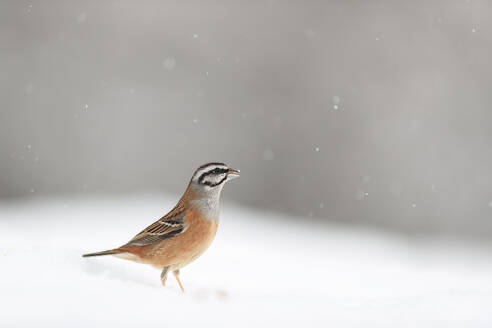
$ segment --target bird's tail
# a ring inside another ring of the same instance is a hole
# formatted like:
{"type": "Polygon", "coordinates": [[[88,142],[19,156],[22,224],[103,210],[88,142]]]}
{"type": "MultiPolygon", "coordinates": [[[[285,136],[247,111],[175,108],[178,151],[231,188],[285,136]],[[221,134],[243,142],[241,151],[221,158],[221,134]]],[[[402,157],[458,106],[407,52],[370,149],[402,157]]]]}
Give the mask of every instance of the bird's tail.
{"type": "Polygon", "coordinates": [[[116,254],[124,252],[123,250],[119,249],[111,249],[113,250],[109,250],[98,252],[86,254],[81,255],[84,257],[91,257],[96,256],[111,255],[116,254]]]}

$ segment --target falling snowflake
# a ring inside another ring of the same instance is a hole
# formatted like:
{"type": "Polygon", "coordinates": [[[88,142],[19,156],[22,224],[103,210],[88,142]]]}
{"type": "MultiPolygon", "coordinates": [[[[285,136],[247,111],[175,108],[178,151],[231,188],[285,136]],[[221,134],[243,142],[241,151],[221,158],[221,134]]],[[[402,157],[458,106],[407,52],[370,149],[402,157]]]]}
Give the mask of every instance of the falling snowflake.
{"type": "Polygon", "coordinates": [[[168,70],[171,70],[175,68],[176,64],[176,59],[172,57],[167,57],[162,63],[163,67],[168,70]]]}
{"type": "Polygon", "coordinates": [[[361,200],[365,199],[368,195],[368,193],[361,189],[358,189],[356,192],[355,197],[357,200],[361,200]]]}
{"type": "Polygon", "coordinates": [[[305,36],[310,39],[314,38],[315,37],[315,33],[313,29],[309,29],[305,30],[305,36]]]}
{"type": "Polygon", "coordinates": [[[339,96],[336,95],[332,97],[333,107],[334,110],[338,110],[339,109],[339,105],[341,100],[339,96]]]}
{"type": "Polygon", "coordinates": [[[283,125],[283,121],[282,118],[278,117],[276,117],[273,121],[273,125],[275,128],[279,128],[283,125]]]}
{"type": "Polygon", "coordinates": [[[25,93],[28,94],[32,94],[34,91],[35,87],[32,83],[28,83],[25,88],[25,93]]]}
{"type": "Polygon", "coordinates": [[[270,161],[274,159],[274,154],[272,150],[268,149],[267,149],[263,151],[263,159],[267,161],[270,161]]]}
{"type": "Polygon", "coordinates": [[[87,14],[85,13],[80,13],[77,17],[76,19],[78,23],[84,23],[87,19],[87,14]]]}

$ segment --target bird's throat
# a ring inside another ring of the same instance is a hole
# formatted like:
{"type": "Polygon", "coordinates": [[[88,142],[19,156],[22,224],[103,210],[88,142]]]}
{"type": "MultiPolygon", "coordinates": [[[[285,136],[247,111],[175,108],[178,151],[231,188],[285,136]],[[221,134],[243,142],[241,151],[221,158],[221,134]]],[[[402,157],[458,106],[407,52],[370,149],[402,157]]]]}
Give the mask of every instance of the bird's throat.
{"type": "Polygon", "coordinates": [[[208,219],[215,220],[219,220],[220,206],[220,196],[222,188],[220,186],[219,188],[215,188],[208,191],[202,195],[199,195],[202,197],[197,197],[190,201],[190,206],[199,211],[208,219]]]}

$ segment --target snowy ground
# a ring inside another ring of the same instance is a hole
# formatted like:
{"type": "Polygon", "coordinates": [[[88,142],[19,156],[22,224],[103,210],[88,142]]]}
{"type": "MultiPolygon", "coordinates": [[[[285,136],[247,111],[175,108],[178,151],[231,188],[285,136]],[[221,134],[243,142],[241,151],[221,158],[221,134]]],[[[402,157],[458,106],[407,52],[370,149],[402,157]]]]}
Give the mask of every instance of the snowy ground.
{"type": "Polygon", "coordinates": [[[81,259],[81,253],[107,249],[121,244],[169,209],[175,200],[161,195],[77,198],[0,203],[0,327],[30,326],[96,327],[107,326],[132,327],[148,324],[159,327],[382,327],[492,327],[492,254],[489,249],[475,245],[446,241],[435,242],[407,239],[400,236],[333,225],[317,225],[301,218],[296,223],[280,219],[280,215],[224,206],[218,235],[212,247],[197,261],[182,270],[182,280],[187,292],[183,295],[171,275],[166,288],[161,287],[157,269],[111,257],[81,259]]]}

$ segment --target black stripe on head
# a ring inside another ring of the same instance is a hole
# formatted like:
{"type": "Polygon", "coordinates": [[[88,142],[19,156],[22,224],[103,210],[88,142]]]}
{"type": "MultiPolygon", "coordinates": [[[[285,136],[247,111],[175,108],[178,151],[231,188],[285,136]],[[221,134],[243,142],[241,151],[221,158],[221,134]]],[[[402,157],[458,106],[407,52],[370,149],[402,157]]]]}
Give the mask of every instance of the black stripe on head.
{"type": "Polygon", "coordinates": [[[210,186],[216,186],[224,182],[227,177],[227,175],[228,169],[218,168],[216,168],[212,170],[204,173],[199,177],[198,181],[200,184],[204,184],[210,186]],[[212,175],[224,175],[224,176],[219,182],[215,183],[213,183],[209,181],[204,181],[206,177],[210,176],[212,175]]]}
{"type": "Polygon", "coordinates": [[[213,162],[215,163],[208,163],[201,166],[196,170],[193,176],[197,181],[199,177],[205,173],[207,173],[218,167],[219,168],[228,168],[226,164],[217,162],[218,163],[213,162]]]}
{"type": "Polygon", "coordinates": [[[210,163],[209,163],[202,165],[201,166],[197,168],[196,172],[205,168],[209,166],[223,166],[227,167],[227,165],[223,163],[217,162],[212,162],[210,163]]]}
{"type": "Polygon", "coordinates": [[[227,178],[227,176],[226,176],[220,180],[220,181],[216,183],[208,182],[210,181],[202,182],[201,183],[201,184],[206,185],[212,187],[218,186],[219,185],[223,183],[227,178]]]}

